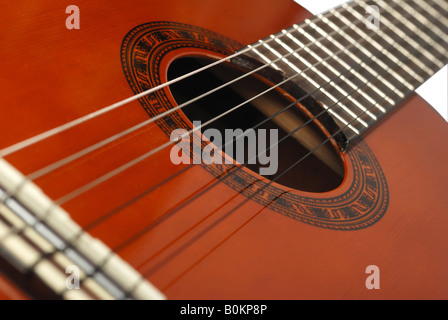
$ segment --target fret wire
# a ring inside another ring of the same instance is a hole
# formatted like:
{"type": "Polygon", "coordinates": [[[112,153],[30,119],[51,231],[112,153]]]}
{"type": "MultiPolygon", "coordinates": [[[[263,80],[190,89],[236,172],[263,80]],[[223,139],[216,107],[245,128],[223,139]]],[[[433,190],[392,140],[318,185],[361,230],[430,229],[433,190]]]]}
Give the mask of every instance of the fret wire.
{"type": "MultiPolygon", "coordinates": [[[[369,98],[370,102],[374,101],[371,99],[370,99],[369,98]]],[[[315,82],[314,84],[317,86],[317,84],[315,82]]],[[[393,102],[390,103],[393,104],[393,102]]],[[[297,41],[296,40],[296,42],[297,42],[297,41]]],[[[365,78],[364,77],[364,79],[365,79],[365,78]]]]}
{"type": "MultiPolygon", "coordinates": [[[[383,36],[381,37],[388,42],[392,46],[396,49],[400,51],[403,55],[408,57],[413,63],[425,72],[426,67],[413,55],[405,49],[398,43],[386,34],[380,29],[376,31],[383,36]]],[[[421,83],[425,80],[421,76],[417,74],[409,67],[396,58],[392,53],[385,49],[384,48],[384,52],[389,58],[393,56],[398,64],[414,78],[421,83]]],[[[358,35],[367,37],[368,38],[378,45],[381,45],[369,35],[360,29],[356,27],[352,28],[358,35]]],[[[349,6],[343,6],[347,8],[350,13],[354,16],[359,19],[365,19],[358,11],[352,10],[349,6]]],[[[348,20],[337,12],[333,10],[336,16],[342,20],[343,18],[348,24],[352,25],[348,20]]],[[[414,87],[412,90],[416,88],[414,87]]]]}
{"type": "MultiPolygon", "coordinates": [[[[374,42],[370,43],[375,46],[384,48],[385,46],[380,44],[378,41],[382,40],[386,41],[390,45],[401,54],[404,58],[408,58],[414,64],[423,71],[430,75],[433,73],[432,71],[427,68],[425,64],[420,61],[412,52],[403,47],[404,46],[399,44],[394,47],[395,40],[382,30],[380,29],[376,30],[379,37],[377,41],[362,30],[358,28],[352,28],[358,35],[365,36],[373,40],[374,42]]],[[[410,75],[416,79],[420,83],[424,81],[424,78],[422,77],[407,65],[402,63],[401,59],[391,52],[385,51],[386,56],[396,63],[410,75]]],[[[362,14],[352,9],[348,8],[348,12],[356,18],[363,19],[362,14]]],[[[345,18],[335,11],[335,15],[337,16],[346,23],[351,23],[345,18]]]]}
{"type": "Polygon", "coordinates": [[[446,8],[444,10],[448,12],[448,3],[444,2],[446,1],[440,1],[442,2],[434,0],[429,0],[441,8],[445,7],[443,8],[446,8]]]}
{"type": "MultiPolygon", "coordinates": [[[[384,69],[384,64],[383,67],[384,69]]],[[[322,33],[321,32],[321,34],[322,34],[322,33]]]]}
{"type": "MultiPolygon", "coordinates": [[[[218,60],[198,69],[174,79],[161,84],[147,90],[139,93],[115,103],[75,119],[51,129],[26,139],[0,150],[0,158],[4,157],[54,136],[70,129],[90,120],[98,117],[146,96],[163,89],[171,85],[182,81],[187,78],[221,64],[229,60],[237,57],[249,51],[251,49],[246,47],[233,54],[218,60]]],[[[330,15],[330,12],[327,12],[323,15],[330,15]]],[[[338,8],[339,11],[342,8],[338,8]]]]}
{"type": "MultiPolygon", "coordinates": [[[[410,12],[414,14],[409,17],[415,18],[417,21],[421,21],[414,16],[415,14],[421,19],[428,22],[435,27],[434,33],[435,33],[441,38],[445,38],[445,41],[447,41],[448,33],[448,20],[443,13],[444,9],[440,8],[442,10],[436,10],[437,2],[435,1],[428,0],[426,1],[415,1],[415,8],[411,6],[406,2],[404,4],[407,8],[406,12],[410,12]],[[433,5],[429,5],[429,1],[433,2],[433,5]],[[423,9],[423,12],[419,11],[417,8],[423,9]],[[428,16],[423,15],[427,14],[428,16]],[[434,19],[430,19],[430,17],[434,19]],[[445,21],[443,22],[439,20],[445,21]]],[[[397,1],[393,0],[393,2],[397,3],[397,1]]],[[[405,10],[401,6],[399,8],[405,10]]],[[[421,25],[425,25],[423,21],[421,25]]]]}
{"type": "MultiPolygon", "coordinates": [[[[61,205],[86,192],[96,186],[103,183],[118,174],[126,170],[147,158],[173,144],[175,141],[170,141],[152,150],[117,168],[89,183],[79,188],[60,198],[55,201],[56,204],[61,205]]],[[[188,134],[195,132],[220,117],[225,116],[223,114],[192,130],[188,134]]],[[[341,120],[346,126],[359,135],[359,131],[342,118],[341,120]]],[[[341,118],[337,114],[333,112],[329,107],[324,106],[328,112],[332,113],[336,118],[341,118]]],[[[235,107],[225,113],[226,114],[245,104],[243,103],[235,107]]],[[[289,79],[287,79],[281,82],[285,82],[289,79]]],[[[271,90],[276,87],[271,87],[273,88],[267,90],[271,90]]],[[[252,100],[257,97],[249,99],[252,100]]],[[[344,50],[348,50],[345,47],[344,50]]],[[[265,93],[261,93],[259,96],[265,93]]]]}
{"type": "MultiPolygon", "coordinates": [[[[343,95],[347,95],[347,91],[346,91],[338,85],[335,82],[335,88],[343,95]]],[[[365,111],[365,110],[366,109],[350,96],[349,99],[350,100],[357,106],[362,110],[365,111]]],[[[342,75],[333,68],[332,67],[332,71],[336,76],[340,77],[342,75]]],[[[317,71],[322,78],[324,78],[327,82],[329,78],[324,75],[319,71],[317,69],[317,71]]],[[[377,120],[376,116],[369,112],[366,113],[372,118],[372,119],[377,120]]],[[[318,56],[316,57],[320,58],[318,59],[323,61],[323,63],[321,64],[330,66],[327,62],[322,60],[322,58],[318,56]]],[[[368,125],[365,121],[361,120],[359,121],[366,127],[368,127],[368,125]]],[[[313,43],[317,43],[317,40],[311,37],[309,40],[313,41],[313,43]]],[[[286,46],[286,49],[292,50],[293,49],[289,48],[285,43],[284,46],[286,46]]],[[[301,43],[298,39],[296,40],[301,43]]],[[[280,41],[282,40],[277,40],[280,41]]]]}
{"type": "MultiPolygon", "coordinates": [[[[442,15],[433,8],[427,4],[428,3],[421,1],[423,2],[417,2],[416,4],[421,8],[425,10],[434,18],[437,20],[438,19],[443,20],[445,26],[448,26],[448,20],[442,13],[442,15]],[[439,16],[439,18],[436,18],[436,16],[439,16]]],[[[434,30],[433,32],[435,33],[441,38],[445,39],[445,42],[448,42],[448,34],[441,29],[440,28],[437,24],[433,23],[433,25],[435,25],[438,30],[434,30]]],[[[413,12],[416,11],[415,9],[409,6],[408,5],[409,9],[413,12]]]]}
{"type": "MultiPolygon", "coordinates": [[[[419,51],[424,53],[428,60],[434,63],[434,59],[440,69],[445,65],[437,57],[427,50],[423,48],[421,44],[417,43],[414,39],[407,35],[401,30],[390,23],[387,19],[383,19],[383,23],[385,24],[399,36],[402,38],[406,38],[411,43],[413,43],[414,48],[419,49],[419,51]]],[[[441,47],[438,43],[431,39],[413,24],[402,22],[405,26],[416,35],[420,37],[422,40],[436,48],[436,50],[443,55],[447,55],[447,50],[441,47]]],[[[379,0],[388,8],[387,12],[397,19],[398,22],[402,16],[394,8],[389,6],[384,0],[379,0]]],[[[419,14],[414,9],[414,14],[419,14]]],[[[428,22],[430,21],[425,18],[428,22]]],[[[423,18],[425,17],[419,15],[423,18]]]]}
{"type": "Polygon", "coordinates": [[[280,70],[282,70],[267,57],[256,48],[251,45],[248,45],[248,49],[249,48],[259,56],[266,62],[275,68],[275,69],[280,70]]]}
{"type": "MultiPolygon", "coordinates": [[[[408,4],[407,2],[405,3],[406,9],[402,6],[395,7],[396,11],[399,9],[406,12],[410,12],[413,14],[408,18],[414,21],[409,24],[416,28],[414,32],[418,33],[429,40],[433,38],[430,34],[425,33],[424,31],[419,29],[418,25],[430,31],[434,35],[438,37],[443,41],[448,42],[448,20],[441,12],[443,13],[443,10],[438,11],[427,3],[429,1],[418,1],[414,3],[419,7],[417,8],[423,9],[424,12],[420,12],[408,4]],[[440,22],[444,19],[444,23],[440,22]]],[[[445,49],[436,42],[435,45],[439,47],[442,51],[445,49]]]]}
{"type": "MultiPolygon", "coordinates": [[[[334,83],[334,87],[338,87],[342,90],[339,86],[321,72],[315,67],[310,65],[310,70],[317,74],[319,76],[325,81],[334,83]]],[[[351,111],[348,107],[341,103],[339,106],[347,113],[354,118],[358,116],[351,111]]],[[[339,101],[331,93],[324,89],[320,90],[334,102],[339,101]]],[[[287,51],[294,51],[281,41],[282,40],[276,39],[287,51]]],[[[283,56],[280,53],[267,45],[270,50],[279,57],[283,56]]],[[[290,62],[286,60],[287,64],[295,71],[299,70],[290,62]]],[[[369,127],[367,123],[361,119],[357,119],[363,126],[367,128],[369,127]]],[[[313,53],[313,55],[317,61],[321,62],[324,60],[313,53]]],[[[313,52],[303,45],[301,46],[310,53],[313,52]]],[[[345,91],[345,95],[347,94],[345,91]]]]}
{"type": "MultiPolygon", "coordinates": [[[[448,20],[444,15],[443,10],[437,11],[426,3],[420,3],[419,1],[420,5],[418,7],[423,10],[424,10],[427,16],[423,15],[417,10],[411,6],[407,5],[408,10],[406,12],[410,11],[413,14],[409,17],[423,27],[427,29],[434,35],[439,38],[446,43],[448,43],[448,20]],[[420,19],[415,18],[419,14],[420,19]],[[440,21],[444,20],[445,24],[440,21]]],[[[431,35],[427,35],[428,39],[432,39],[431,35]]],[[[445,46],[441,48],[445,51],[445,46]]],[[[416,24],[416,27],[417,31],[419,30],[416,24]]],[[[403,10],[405,8],[399,8],[403,10]]]]}
{"type": "MultiPolygon", "coordinates": [[[[333,96],[318,83],[311,78],[304,72],[302,72],[302,77],[305,79],[321,92],[323,93],[334,102],[339,101],[333,96]]],[[[328,111],[330,113],[345,125],[346,125],[352,130],[359,135],[359,131],[351,125],[349,125],[349,121],[345,119],[339,114],[333,110],[328,108],[325,103],[322,102],[323,105],[328,111]]],[[[316,72],[315,66],[302,57],[299,56],[299,58],[307,67],[307,69],[316,72]]],[[[275,55],[281,57],[282,55],[268,45],[265,45],[266,48],[275,55]]],[[[295,71],[301,71],[287,60],[286,64],[295,71]]],[[[346,107],[344,108],[342,107],[343,110],[354,118],[357,117],[346,107]]],[[[327,83],[328,82],[332,83],[331,79],[328,79],[327,83]]],[[[368,125],[364,121],[364,125],[368,125]]],[[[305,50],[307,49],[305,46],[305,50]]]]}
{"type": "MultiPolygon", "coordinates": [[[[284,47],[290,53],[292,53],[292,56],[302,61],[310,70],[314,70],[316,66],[307,62],[306,60],[301,58],[293,49],[288,46],[283,42],[277,38],[275,41],[284,47]]],[[[301,72],[301,70],[287,59],[283,59],[286,64],[293,70],[296,72],[301,72]]],[[[274,51],[277,56],[282,57],[280,53],[275,50],[276,51],[274,51]]],[[[324,61],[319,61],[320,64],[324,61]]],[[[302,46],[301,49],[305,49],[302,46]]],[[[330,79],[326,80],[330,82],[330,79]]],[[[269,49],[273,50],[272,48],[269,49]]]]}
{"type": "MultiPolygon", "coordinates": [[[[305,31],[305,29],[301,29],[297,27],[296,29],[299,31],[310,40],[313,41],[316,46],[317,46],[328,55],[331,55],[331,51],[330,51],[318,40],[305,31]]],[[[323,65],[329,69],[332,73],[338,76],[340,76],[341,75],[339,71],[336,70],[336,69],[326,62],[324,62],[323,65]]],[[[295,39],[298,41],[293,35],[289,34],[290,37],[295,39]]]]}
{"type": "MultiPolygon", "coordinates": [[[[393,8],[388,6],[389,5],[382,0],[378,0],[384,4],[385,8],[387,8],[386,13],[390,15],[396,19],[407,29],[411,32],[412,36],[416,36],[421,39],[423,43],[431,44],[432,46],[439,54],[444,55],[446,50],[442,48],[438,43],[431,39],[423,32],[413,24],[407,19],[400,19],[402,16],[398,11],[393,8]]],[[[438,59],[437,55],[423,48],[422,44],[415,40],[397,25],[392,24],[388,19],[383,19],[383,23],[391,30],[400,37],[408,40],[408,43],[416,49],[425,56],[429,63],[435,64],[439,69],[445,65],[438,59]]]]}
{"type": "MultiPolygon", "coordinates": [[[[317,30],[320,34],[326,34],[326,32],[320,27],[312,22],[308,21],[305,22],[310,25],[313,29],[317,30]]],[[[329,44],[334,45],[339,49],[343,48],[343,46],[339,41],[334,39],[333,37],[328,37],[331,41],[326,43],[329,44]]],[[[353,56],[349,51],[348,53],[347,53],[355,63],[360,63],[360,60],[355,56],[353,56]]],[[[339,28],[333,26],[335,25],[329,25],[331,24],[327,22],[327,26],[331,26],[332,30],[337,30],[340,35],[343,36],[339,28]]],[[[337,61],[341,64],[346,68],[350,67],[346,65],[346,63],[342,61],[337,61]]],[[[357,77],[358,77],[362,79],[364,78],[361,74],[357,73],[357,77]]],[[[365,50],[363,53],[365,55],[370,55],[370,52],[366,54],[365,50]]],[[[353,45],[354,41],[350,41],[350,45],[353,45]]],[[[342,39],[347,41],[347,40],[344,36],[342,39]]],[[[377,48],[375,49],[379,50],[382,48],[377,48]]],[[[400,94],[404,96],[402,93],[400,94]]],[[[375,91],[377,90],[376,88],[375,91]]]]}
{"type": "MultiPolygon", "coordinates": [[[[261,40],[259,41],[263,43],[263,46],[276,56],[295,72],[300,73],[301,71],[300,69],[293,64],[286,58],[285,59],[285,55],[282,55],[276,50],[266,43],[263,41],[261,40]]],[[[311,69],[316,68],[312,65],[307,65],[307,67],[309,67],[311,69]]],[[[291,55],[297,54],[292,50],[289,52],[293,54],[291,55]]],[[[276,41],[280,41],[281,40],[275,39],[276,41]]]]}
{"type": "MultiPolygon", "coordinates": [[[[415,87],[391,69],[390,73],[393,77],[397,79],[400,83],[403,83],[409,90],[413,90],[416,88],[415,87]]],[[[380,77],[379,79],[385,82],[389,88],[398,90],[395,92],[400,92],[397,88],[386,79],[384,77],[380,77]]],[[[359,64],[363,64],[363,61],[361,60],[349,51],[346,51],[347,54],[359,64]]],[[[328,19],[324,19],[324,23],[325,22],[331,27],[335,30],[339,30],[339,28],[333,23],[329,20],[328,19]]],[[[356,40],[355,40],[346,33],[344,31],[345,37],[347,39],[352,39],[348,41],[354,44],[355,44],[355,46],[359,47],[356,40]]],[[[378,74],[377,72],[373,70],[369,67],[365,68],[369,73],[374,74],[378,74]]],[[[391,58],[395,60],[391,60],[398,63],[400,62],[397,58],[392,55],[391,54],[391,58]]],[[[404,93],[401,92],[401,95],[404,96],[404,93]]]]}
{"type": "MultiPolygon", "coordinates": [[[[102,145],[108,144],[110,142],[115,140],[118,136],[122,136],[131,132],[142,126],[152,122],[159,117],[166,115],[166,112],[156,117],[144,122],[137,125],[112,137],[102,141],[88,148],[84,149],[77,153],[69,157],[63,159],[38,171],[37,171],[27,177],[31,180],[33,180],[38,177],[50,172],[64,164],[68,163],[79,157],[96,149],[102,145]]],[[[171,111],[179,109],[192,102],[196,100],[202,98],[200,96],[187,102],[170,110],[171,111]]],[[[214,92],[220,88],[219,87],[208,92],[210,93],[214,92]]],[[[264,56],[266,61],[271,61],[269,60],[264,56]]],[[[282,36],[279,31],[278,36],[282,36]]],[[[229,83],[233,83],[236,79],[232,81],[229,83]]],[[[257,70],[251,71],[253,72],[257,70]]]]}
{"type": "MultiPolygon", "coordinates": [[[[422,45],[419,45],[416,46],[412,44],[412,39],[403,34],[399,37],[407,40],[406,45],[409,46],[409,51],[411,55],[416,57],[417,53],[423,55],[419,59],[420,64],[422,65],[421,69],[425,71],[429,75],[434,74],[434,69],[442,68],[437,65],[437,60],[440,65],[442,63],[435,56],[431,57],[433,54],[426,50],[419,50],[417,47],[422,45]],[[416,52],[415,53],[410,52],[416,52]]],[[[390,24],[389,29],[398,35],[402,31],[398,31],[398,27],[390,24]]],[[[387,26],[387,20],[383,14],[383,24],[387,26]]],[[[409,58],[409,55],[406,57],[409,58]]],[[[424,76],[422,79],[424,80],[424,76]]]]}
{"type": "MultiPolygon", "coordinates": [[[[168,114],[166,112],[140,123],[111,137],[101,141],[70,156],[65,158],[39,170],[34,172],[26,177],[30,180],[34,180],[64,165],[69,163],[78,158],[99,148],[100,147],[118,139],[119,138],[147,125],[164,116],[168,114]]],[[[211,90],[206,93],[196,97],[170,110],[171,111],[179,110],[188,105],[198,100],[202,99],[205,95],[212,94],[220,90],[224,87],[231,84],[235,83],[243,78],[256,72],[272,64],[268,62],[268,64],[260,67],[249,72],[244,76],[236,78],[230,81],[223,85],[211,90]]],[[[267,57],[263,55],[254,47],[250,46],[250,47],[263,56],[265,61],[269,61],[270,61],[267,57]]],[[[279,60],[279,59],[272,61],[275,62],[279,60]]],[[[279,71],[281,69],[276,66],[279,71]]]]}
{"type": "Polygon", "coordinates": [[[442,6],[440,2],[432,0],[429,0],[432,2],[432,6],[425,2],[426,3],[419,4],[420,8],[424,8],[431,16],[441,13],[443,14],[441,18],[439,19],[443,21],[436,20],[432,23],[436,24],[444,37],[448,36],[448,5],[444,2],[445,6],[445,10],[442,6]]]}
{"type": "MultiPolygon", "coordinates": [[[[329,37],[333,42],[330,44],[334,45],[345,53],[346,53],[348,58],[349,56],[354,62],[358,64],[362,62],[354,55],[350,52],[349,52],[337,41],[332,37],[329,37]]],[[[342,60],[338,58],[338,63],[342,65],[345,69],[350,68],[350,66],[342,60]]],[[[316,29],[322,34],[327,34],[322,29],[313,24],[310,24],[311,27],[316,29]]],[[[365,79],[364,77],[360,75],[361,79],[365,79]]],[[[351,43],[350,46],[354,46],[354,43],[351,43]]],[[[340,34],[340,30],[336,30],[339,32],[340,34]]],[[[367,55],[370,56],[370,53],[367,55]]]]}
{"type": "MultiPolygon", "coordinates": [[[[429,14],[426,19],[427,23],[425,23],[415,18],[415,11],[416,10],[409,6],[409,10],[414,13],[414,15],[411,15],[411,19],[413,20],[416,25],[416,27],[420,27],[421,31],[427,34],[429,39],[435,42],[434,43],[438,45],[442,45],[441,48],[446,52],[448,47],[448,25],[440,24],[440,20],[448,21],[444,16],[443,10],[436,11],[425,2],[423,5],[418,7],[424,10],[429,14]],[[433,15],[428,12],[428,11],[432,11],[433,15]]],[[[448,61],[448,53],[446,53],[439,56],[442,60],[442,64],[445,65],[448,61]]],[[[438,68],[434,69],[434,73],[440,69],[438,68]]]]}
{"type": "MultiPolygon", "coordinates": [[[[126,242],[121,244],[118,251],[129,245],[134,241],[144,235],[148,233],[152,228],[154,224],[148,226],[140,231],[139,233],[126,240],[126,242]]],[[[329,141],[335,135],[331,135],[333,136],[329,138],[296,162],[281,173],[281,176],[285,174],[290,170],[297,165],[316,150],[323,145],[329,141]]],[[[160,263],[152,267],[143,273],[146,278],[155,272],[161,267],[163,267],[163,263],[160,263]]],[[[227,215],[228,216],[233,213],[236,209],[240,207],[249,200],[252,196],[245,200],[237,206],[232,209],[227,215]]],[[[274,182],[280,178],[276,177],[272,182],[267,183],[267,185],[255,193],[255,194],[261,191],[274,182]]],[[[243,164],[242,166],[233,171],[229,173],[229,176],[232,175],[246,165],[243,164]]],[[[190,199],[186,201],[190,202],[198,197],[197,195],[190,199]]],[[[215,185],[213,184],[205,189],[205,191],[209,190],[215,185]]],[[[225,204],[234,199],[232,198],[228,199],[225,204]]],[[[181,251],[184,249],[178,249],[177,252],[181,251]]],[[[204,191],[201,191],[201,195],[204,192],[204,191]]],[[[338,131],[341,132],[343,128],[338,131]]],[[[171,258],[167,258],[169,259],[164,261],[167,261],[171,258]]],[[[373,108],[374,106],[370,107],[373,108]]]]}
{"type": "MultiPolygon", "coordinates": [[[[271,41],[272,40],[259,40],[257,45],[248,45],[247,48],[254,52],[261,58],[266,62],[270,64],[272,62],[271,61],[267,56],[262,53],[257,48],[263,45],[264,42],[271,41]]],[[[276,34],[272,35],[277,38],[282,36],[282,32],[281,31],[276,34]]],[[[278,65],[272,64],[271,64],[275,69],[280,70],[282,69],[277,66],[278,65]]],[[[329,11],[324,13],[323,12],[322,16],[332,15],[331,14],[329,11]]],[[[337,10],[341,10],[343,8],[337,8],[337,10]]],[[[348,4],[351,5],[352,5],[352,3],[348,4]]],[[[317,19],[317,17],[313,18],[316,19],[317,19]]]]}
{"type": "MultiPolygon", "coordinates": [[[[118,168],[112,172],[106,175],[101,177],[82,188],[78,189],[58,200],[57,201],[58,204],[64,203],[70,199],[77,196],[81,193],[83,193],[91,188],[90,185],[94,185],[95,186],[109,179],[109,177],[115,175],[115,172],[121,172],[126,169],[141,161],[141,159],[146,159],[149,155],[153,154],[153,150],[142,156],[118,168]]],[[[345,120],[341,120],[346,123],[351,130],[356,133],[358,130],[349,124],[345,120]]],[[[168,143],[156,149],[164,148],[167,144],[171,144],[171,142],[168,143]]],[[[336,118],[339,115],[335,114],[336,118]]],[[[327,108],[331,111],[327,106],[327,108]]]]}
{"type": "MultiPolygon", "coordinates": [[[[362,105],[356,100],[351,96],[348,96],[348,99],[357,107],[362,111],[366,111],[366,110],[363,105],[362,105]]],[[[345,90],[339,85],[334,81],[332,81],[336,84],[332,87],[336,88],[337,91],[344,96],[348,95],[347,91],[345,90]]],[[[343,81],[347,81],[348,79],[344,77],[341,73],[333,69],[335,71],[334,73],[338,78],[339,79],[343,81]]],[[[369,117],[375,121],[377,120],[377,117],[372,113],[368,111],[366,113],[369,117]]],[[[357,87],[351,82],[351,81],[349,82],[353,85],[349,86],[353,89],[357,87]]],[[[362,123],[363,123],[365,127],[369,127],[367,123],[363,121],[362,123]]]]}
{"type": "MultiPolygon", "coordinates": [[[[301,29],[295,26],[296,29],[307,37],[309,40],[314,41],[315,44],[325,52],[330,55],[331,53],[328,48],[319,41],[317,40],[306,31],[305,28],[301,29]]],[[[340,72],[335,69],[329,64],[325,62],[324,65],[332,72],[351,87],[351,88],[355,88],[356,86],[351,80],[342,76],[340,72]]],[[[366,111],[366,114],[372,118],[372,119],[377,120],[377,118],[374,114],[369,111],[356,100],[353,99],[353,103],[359,108],[364,111],[366,111]]],[[[374,101],[364,90],[360,90],[360,94],[364,96],[368,101],[374,101]]],[[[345,68],[348,69],[348,65],[339,63],[345,68]]],[[[380,107],[382,112],[386,112],[386,110],[380,107]]],[[[339,60],[342,62],[338,57],[335,57],[335,60],[339,60]]]]}
{"type": "MultiPolygon", "coordinates": [[[[436,13],[434,16],[428,13],[428,20],[431,18],[430,22],[424,24],[422,21],[418,20],[414,17],[412,18],[415,24],[420,27],[421,30],[427,34],[429,39],[439,39],[435,43],[439,49],[441,46],[444,51],[448,46],[448,25],[444,26],[445,32],[442,31],[443,27],[440,26],[439,22],[444,14],[442,9],[441,12],[436,13]]],[[[446,53],[441,56],[444,58],[448,57],[446,53]]],[[[445,61],[444,64],[446,64],[446,60],[442,59],[445,61]]]]}
{"type": "MultiPolygon", "coordinates": [[[[311,21],[307,20],[306,19],[306,23],[312,27],[313,29],[317,30],[318,33],[322,35],[327,35],[327,33],[321,28],[311,21]]],[[[384,93],[378,87],[373,84],[370,84],[371,88],[378,94],[383,97],[385,97],[384,93]]],[[[327,37],[332,41],[330,42],[339,48],[339,49],[343,48],[333,37],[329,36],[327,37]]],[[[350,66],[348,65],[337,57],[335,58],[345,69],[350,69],[350,66]]],[[[355,71],[356,72],[352,72],[355,76],[356,77],[361,80],[365,80],[365,77],[360,74],[359,72],[355,71]]],[[[395,90],[395,94],[397,94],[402,99],[405,95],[401,91],[397,90],[395,90]]],[[[387,111],[379,107],[381,112],[385,113],[387,111]]],[[[366,97],[367,100],[371,100],[371,99],[367,94],[366,97]]],[[[389,85],[390,86],[394,87],[387,81],[385,82],[389,84],[389,85]]],[[[385,99],[389,99],[389,103],[391,100],[388,98],[385,99]]],[[[393,101],[390,103],[394,103],[393,101]]]]}
{"type": "MultiPolygon", "coordinates": [[[[377,50],[383,53],[385,52],[390,60],[397,64],[402,62],[398,58],[391,54],[375,41],[371,43],[377,50]]],[[[390,73],[399,83],[403,83],[407,86],[409,90],[413,90],[416,88],[397,73],[391,69],[390,73]]],[[[344,39],[348,41],[353,44],[355,44],[358,49],[366,55],[366,49],[358,45],[357,46],[357,41],[350,36],[344,32],[345,36],[344,39]]],[[[347,53],[358,63],[362,63],[362,61],[350,52],[347,53]]],[[[330,21],[326,21],[334,30],[338,30],[338,28],[335,24],[330,21]]],[[[396,87],[387,80],[383,78],[382,80],[389,86],[396,87]]],[[[376,72],[370,68],[366,70],[371,73],[375,74],[376,72]]],[[[419,80],[414,77],[415,80],[419,81],[419,80]]],[[[378,58],[377,61],[381,61],[378,58]]]]}
{"type": "MultiPolygon", "coordinates": [[[[272,51],[275,55],[275,49],[271,50],[271,53],[272,51]]],[[[351,124],[354,120],[353,120],[351,121],[350,122],[351,124]]],[[[269,60],[266,56],[266,59],[268,59],[268,62],[269,60]]],[[[355,119],[355,120],[359,120],[360,119],[355,119]]],[[[320,56],[319,59],[321,59],[320,56]]],[[[287,58],[286,61],[288,61],[287,58]]],[[[377,101],[376,103],[378,103],[377,101]]],[[[343,127],[342,129],[344,129],[343,127]]]]}
{"type": "Polygon", "coordinates": [[[439,1],[433,0],[429,0],[432,2],[436,4],[441,7],[444,6],[446,11],[448,11],[448,4],[447,2],[442,0],[441,2],[439,1]]]}

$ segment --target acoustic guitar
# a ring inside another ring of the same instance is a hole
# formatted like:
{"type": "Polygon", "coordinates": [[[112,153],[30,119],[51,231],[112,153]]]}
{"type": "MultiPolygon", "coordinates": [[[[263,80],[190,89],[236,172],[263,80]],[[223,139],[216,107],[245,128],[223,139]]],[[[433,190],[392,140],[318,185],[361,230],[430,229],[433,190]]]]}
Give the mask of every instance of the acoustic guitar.
{"type": "Polygon", "coordinates": [[[355,0],[315,17],[291,0],[194,0],[70,1],[31,0],[5,2],[2,7],[1,51],[0,228],[0,299],[444,299],[448,298],[448,124],[413,91],[448,63],[448,0],[355,0]]]}

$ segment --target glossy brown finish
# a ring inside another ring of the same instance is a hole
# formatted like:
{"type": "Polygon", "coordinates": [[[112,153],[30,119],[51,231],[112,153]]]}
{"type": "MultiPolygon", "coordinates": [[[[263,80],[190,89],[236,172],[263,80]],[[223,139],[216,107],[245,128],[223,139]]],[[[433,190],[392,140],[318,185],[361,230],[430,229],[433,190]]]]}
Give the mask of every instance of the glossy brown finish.
{"type": "MultiPolygon", "coordinates": [[[[252,201],[237,206],[247,199],[221,182],[208,189],[217,180],[200,166],[183,171],[169,162],[169,149],[161,152],[64,205],[73,218],[95,236],[100,238],[146,276],[170,298],[204,299],[393,298],[448,298],[448,235],[446,231],[448,199],[445,194],[448,187],[447,150],[448,126],[434,111],[417,97],[413,97],[366,136],[365,140],[377,158],[386,176],[390,195],[388,211],[380,221],[368,228],[345,232],[314,227],[282,216],[252,201]],[[379,265],[381,272],[381,290],[368,291],[365,286],[367,265],[379,265]],[[129,200],[131,204],[125,208],[120,207],[129,200]],[[164,181],[178,172],[176,178],[164,181]]],[[[72,3],[36,0],[32,2],[10,2],[2,8],[5,26],[0,32],[2,44],[1,108],[2,148],[128,97],[132,92],[123,74],[120,58],[121,43],[127,32],[141,23],[163,20],[187,23],[215,31],[243,44],[248,44],[308,17],[308,13],[289,0],[205,1],[111,1],[105,2],[78,1],[81,12],[81,30],[65,30],[65,7],[72,3]]],[[[151,125],[36,181],[52,198],[56,199],[167,141],[166,137],[156,125],[151,125]]],[[[139,102],[135,102],[8,157],[9,161],[27,175],[34,171],[148,118],[139,102]]],[[[317,198],[340,194],[348,187],[353,176],[345,155],[347,173],[344,182],[338,189],[326,194],[302,194],[317,198]]],[[[13,297],[13,292],[0,286],[3,295],[13,297]]]]}
{"type": "Polygon", "coordinates": [[[444,142],[448,137],[448,126],[441,117],[419,98],[415,96],[369,134],[365,140],[375,153],[387,177],[390,194],[390,203],[385,216],[373,226],[357,231],[344,232],[321,229],[292,221],[267,210],[242,209],[239,214],[248,216],[244,222],[235,223],[232,234],[228,232],[221,242],[183,277],[174,282],[168,283],[166,293],[173,298],[187,298],[195,291],[194,297],[202,298],[313,299],[398,299],[412,299],[447,298],[448,277],[445,270],[448,265],[446,228],[448,221],[446,210],[448,203],[443,191],[447,189],[448,173],[443,168],[448,157],[444,142]],[[365,270],[368,265],[378,265],[381,271],[381,290],[368,291],[365,286],[365,270]]]}

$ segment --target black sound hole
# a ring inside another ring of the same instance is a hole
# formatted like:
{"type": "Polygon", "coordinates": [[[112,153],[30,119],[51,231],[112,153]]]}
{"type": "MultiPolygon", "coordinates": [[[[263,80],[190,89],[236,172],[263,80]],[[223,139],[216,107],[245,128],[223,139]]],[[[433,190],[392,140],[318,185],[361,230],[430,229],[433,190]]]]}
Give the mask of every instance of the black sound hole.
{"type": "MultiPolygon", "coordinates": [[[[333,190],[341,184],[344,176],[344,167],[340,156],[330,141],[325,142],[327,138],[315,123],[311,122],[306,125],[307,129],[298,130],[302,138],[290,136],[278,144],[278,167],[276,173],[265,177],[285,186],[309,192],[324,192],[333,190]],[[324,150],[317,157],[315,152],[307,156],[313,148],[321,143],[325,144],[318,149],[324,150]],[[303,160],[285,173],[284,172],[302,158],[303,160]],[[313,143],[309,142],[308,134],[312,136],[313,143]]],[[[201,121],[203,124],[262,92],[270,88],[265,82],[253,76],[248,76],[232,85],[220,90],[181,109],[191,121],[201,121]]],[[[274,114],[290,105],[293,101],[277,90],[272,90],[261,98],[257,98],[251,103],[242,106],[202,129],[203,133],[207,128],[213,128],[219,130],[224,138],[226,129],[240,129],[244,131],[254,127],[274,114]]],[[[177,103],[181,104],[241,76],[245,72],[227,62],[214,67],[170,86],[171,91],[177,103]]],[[[296,105],[255,129],[278,129],[278,139],[280,140],[293,130],[309,120],[301,111],[296,105]]],[[[202,57],[185,57],[176,60],[169,66],[168,79],[173,79],[209,64],[212,60],[202,57]]],[[[257,162],[257,164],[247,164],[248,168],[259,174],[261,167],[268,167],[257,162]]],[[[246,140],[245,147],[245,159],[248,159],[248,144],[246,140]]]]}

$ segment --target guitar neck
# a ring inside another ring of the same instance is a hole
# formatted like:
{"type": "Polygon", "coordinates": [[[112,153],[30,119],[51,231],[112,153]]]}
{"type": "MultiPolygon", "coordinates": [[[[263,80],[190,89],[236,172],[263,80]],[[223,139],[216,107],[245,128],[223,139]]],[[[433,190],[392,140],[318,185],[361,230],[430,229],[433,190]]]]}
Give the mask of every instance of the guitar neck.
{"type": "Polygon", "coordinates": [[[365,1],[356,0],[324,13],[268,37],[243,49],[251,57],[268,64],[285,75],[283,81],[292,80],[318,101],[328,112],[344,134],[348,142],[353,141],[370,128],[448,62],[448,2],[441,0],[425,1],[421,0],[365,1]]]}

